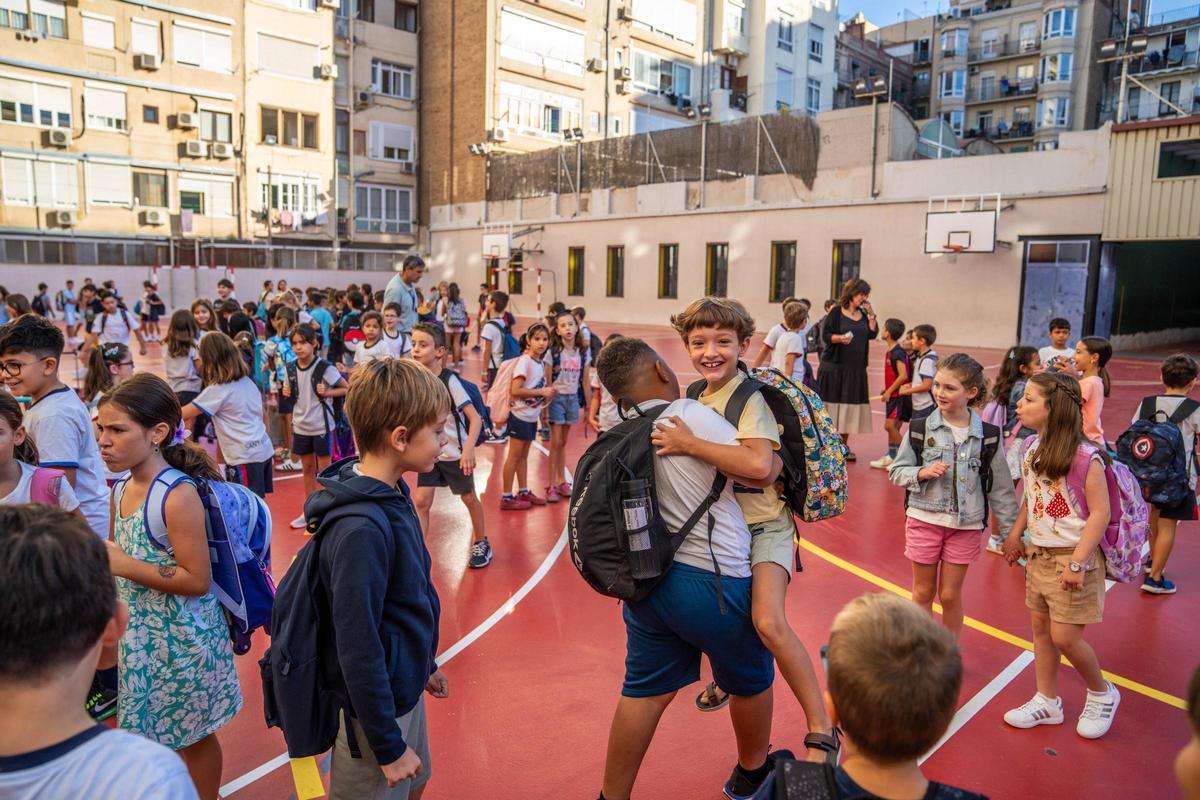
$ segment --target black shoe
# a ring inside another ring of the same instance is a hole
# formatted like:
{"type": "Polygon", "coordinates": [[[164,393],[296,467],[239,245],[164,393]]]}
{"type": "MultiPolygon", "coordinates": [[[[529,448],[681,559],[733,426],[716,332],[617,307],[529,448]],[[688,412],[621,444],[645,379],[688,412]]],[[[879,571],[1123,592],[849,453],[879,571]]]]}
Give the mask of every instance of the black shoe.
{"type": "Polygon", "coordinates": [[[767,770],[762,779],[755,781],[748,777],[739,765],[735,765],[733,772],[723,788],[724,795],[731,800],[750,800],[770,775],[776,761],[783,759],[794,759],[795,757],[791,750],[778,750],[768,753],[766,761],[767,770]]]}
{"type": "Polygon", "coordinates": [[[116,714],[118,705],[118,692],[114,689],[110,689],[101,685],[98,679],[94,681],[85,704],[85,708],[94,721],[99,722],[109,718],[116,714]]]}

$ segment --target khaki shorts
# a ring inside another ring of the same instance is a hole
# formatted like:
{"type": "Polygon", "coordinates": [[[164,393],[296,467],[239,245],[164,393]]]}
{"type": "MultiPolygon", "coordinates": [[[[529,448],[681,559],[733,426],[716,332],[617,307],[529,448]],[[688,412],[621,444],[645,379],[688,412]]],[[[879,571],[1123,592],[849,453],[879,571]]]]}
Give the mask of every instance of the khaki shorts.
{"type": "Polygon", "coordinates": [[[790,510],[786,505],[777,517],[769,521],[755,523],[749,526],[752,538],[751,543],[751,567],[761,563],[774,563],[780,565],[790,576],[794,563],[794,537],[796,530],[794,519],[790,510]]]}
{"type": "Polygon", "coordinates": [[[1097,623],[1102,620],[1105,592],[1105,560],[1098,548],[1086,573],[1082,589],[1067,591],[1061,585],[1061,576],[1068,567],[1073,552],[1072,548],[1045,548],[1033,546],[1029,552],[1026,567],[1026,604],[1033,612],[1048,615],[1053,622],[1083,625],[1097,623]]]}
{"type": "Polygon", "coordinates": [[[329,800],[408,800],[411,792],[426,784],[432,775],[424,694],[415,707],[396,721],[403,733],[405,743],[421,758],[422,771],[413,778],[401,782],[389,790],[387,781],[367,742],[366,736],[357,720],[351,720],[362,757],[358,760],[352,757],[347,740],[344,717],[333,751],[330,778],[329,800]]]}

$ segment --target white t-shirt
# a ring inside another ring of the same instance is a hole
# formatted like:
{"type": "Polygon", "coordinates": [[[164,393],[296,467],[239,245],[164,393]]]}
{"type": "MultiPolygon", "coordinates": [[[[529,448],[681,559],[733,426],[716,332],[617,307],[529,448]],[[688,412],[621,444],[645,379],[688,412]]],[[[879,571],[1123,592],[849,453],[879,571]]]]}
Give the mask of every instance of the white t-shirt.
{"type": "MultiPolygon", "coordinates": [[[[589,362],[587,351],[578,349],[560,351],[558,358],[559,364],[558,375],[554,378],[553,387],[559,395],[574,395],[578,392],[582,372],[589,362]]],[[[544,358],[544,363],[553,368],[554,355],[548,350],[544,358]]]]}
{"type": "MultiPolygon", "coordinates": [[[[332,429],[334,424],[328,405],[331,401],[323,400],[317,396],[313,387],[312,372],[318,360],[314,359],[307,368],[301,368],[297,362],[297,393],[292,414],[292,427],[294,433],[305,436],[322,436],[332,429]]],[[[327,363],[322,379],[326,386],[331,388],[342,382],[341,374],[335,367],[327,363]]]]}
{"type": "MultiPolygon", "coordinates": [[[[935,352],[931,350],[924,354],[916,357],[913,366],[913,373],[910,385],[914,387],[920,385],[927,379],[932,380],[936,373],[937,356],[935,352]]],[[[913,410],[923,410],[935,404],[930,391],[922,390],[911,395],[913,410]]]]}
{"type": "Polygon", "coordinates": [[[69,387],[64,386],[49,393],[33,404],[25,414],[24,426],[37,447],[41,466],[76,469],[74,491],[83,514],[94,531],[102,538],[107,539],[109,532],[109,513],[108,490],[104,477],[105,471],[100,455],[90,414],[84,404],[69,387]]]}
{"type": "Polygon", "coordinates": [[[398,331],[394,337],[384,331],[381,341],[384,342],[390,356],[394,358],[401,358],[410,355],[412,350],[411,343],[411,337],[403,333],[398,331]]]}
{"type": "MultiPolygon", "coordinates": [[[[1200,434],[1200,407],[1178,424],[1185,449],[1190,488],[1194,491],[1197,487],[1197,438],[1200,434]]],[[[1183,395],[1158,395],[1155,399],[1155,410],[1160,411],[1168,417],[1176,412],[1180,405],[1187,397],[1183,395]]],[[[1140,403],[1135,410],[1131,423],[1140,419],[1139,413],[1141,406],[1140,403]]],[[[1162,416],[1156,415],[1156,419],[1163,420],[1162,416]]]]}
{"type": "Polygon", "coordinates": [[[197,793],[181,758],[168,748],[128,732],[97,725],[60,743],[28,753],[0,758],[0,796],[8,800],[54,800],[58,798],[120,798],[124,800],[197,800],[197,793]]]}
{"type": "MultiPolygon", "coordinates": [[[[703,517],[685,537],[673,560],[712,573],[714,556],[723,576],[742,578],[750,577],[750,531],[733,491],[733,481],[728,481],[722,495],[710,509],[714,522],[710,552],[707,519],[703,517]]],[[[717,471],[712,465],[691,456],[669,455],[655,458],[656,491],[660,510],[669,529],[678,530],[702,503],[712,487],[717,471]]],[[[672,402],[658,418],[665,421],[678,415],[697,437],[721,445],[737,444],[737,430],[722,417],[696,400],[683,399],[672,402]]],[[[638,406],[644,410],[658,406],[662,401],[652,401],[638,406]]]]}
{"type": "Polygon", "coordinates": [[[93,319],[92,328],[93,332],[97,333],[99,345],[116,342],[129,346],[132,333],[140,327],[137,315],[119,308],[116,313],[111,315],[103,314],[98,315],[93,319]]]}
{"type": "Polygon", "coordinates": [[[392,351],[386,339],[382,337],[372,345],[367,345],[365,340],[357,342],[346,342],[346,349],[352,351],[354,355],[354,362],[356,366],[365,364],[375,360],[394,357],[392,351]]]}
{"type": "Polygon", "coordinates": [[[498,317],[486,322],[480,335],[482,339],[489,342],[491,346],[488,368],[498,369],[503,360],[503,338],[507,330],[504,320],[498,317]]]}
{"type": "MultiPolygon", "coordinates": [[[[522,354],[514,368],[513,379],[525,378],[523,389],[536,389],[545,387],[545,368],[543,362],[537,360],[526,354],[522,354]]],[[[541,397],[514,398],[511,413],[519,419],[526,422],[536,422],[539,418],[542,407],[547,403],[546,399],[541,397]]]]}
{"type": "Polygon", "coordinates": [[[195,361],[198,357],[198,351],[196,347],[192,347],[184,357],[174,357],[164,351],[164,368],[166,379],[172,390],[177,393],[182,392],[199,392],[202,388],[202,380],[195,366],[195,361]]]}
{"type": "MultiPolygon", "coordinates": [[[[0,505],[18,505],[32,502],[30,493],[32,478],[37,468],[23,462],[18,462],[21,469],[21,475],[15,487],[7,496],[0,498],[0,505]]],[[[79,502],[69,482],[64,478],[59,481],[58,492],[58,507],[66,511],[72,511],[79,507],[79,502]]]]}
{"type": "MultiPolygon", "coordinates": [[[[908,517],[931,524],[949,528],[964,530],[974,530],[983,528],[983,521],[972,524],[960,524],[956,513],[927,511],[913,507],[909,507],[906,512],[908,517]]],[[[954,480],[953,469],[957,462],[958,448],[966,442],[969,436],[970,425],[959,427],[945,423],[953,435],[954,443],[954,452],[947,457],[951,468],[940,480],[949,481],[954,480]]],[[[978,483],[975,490],[981,490],[978,483]]]]}
{"type": "Polygon", "coordinates": [[[775,349],[779,338],[788,331],[782,323],[777,323],[769,330],[764,339],[764,344],[773,350],[775,349]]]}
{"type": "Polygon", "coordinates": [[[802,382],[804,377],[804,367],[803,362],[806,344],[804,336],[800,332],[786,331],[777,338],[771,353],[771,367],[787,375],[786,367],[787,355],[796,354],[792,372],[789,376],[792,380],[802,382]]]}
{"type": "Polygon", "coordinates": [[[461,413],[465,407],[471,405],[471,400],[458,376],[451,374],[447,385],[453,402],[454,412],[447,416],[443,431],[446,442],[439,455],[439,461],[457,461],[461,458],[460,437],[464,444],[467,440],[469,431],[465,423],[465,416],[461,413]]]}
{"type": "Polygon", "coordinates": [[[1048,345],[1039,349],[1039,356],[1044,366],[1048,368],[1052,360],[1056,357],[1069,362],[1074,357],[1075,351],[1073,348],[1065,347],[1060,349],[1056,348],[1052,345],[1048,345]]]}
{"type": "Polygon", "coordinates": [[[617,426],[623,421],[621,417],[615,401],[607,389],[600,381],[597,373],[593,371],[590,376],[590,382],[592,389],[600,391],[600,403],[598,411],[598,416],[601,432],[609,430],[617,426]]]}
{"type": "Polygon", "coordinates": [[[233,465],[263,462],[273,457],[274,449],[263,422],[262,405],[262,395],[250,377],[243,377],[233,382],[206,386],[192,403],[211,416],[219,444],[227,464],[233,465]]]}

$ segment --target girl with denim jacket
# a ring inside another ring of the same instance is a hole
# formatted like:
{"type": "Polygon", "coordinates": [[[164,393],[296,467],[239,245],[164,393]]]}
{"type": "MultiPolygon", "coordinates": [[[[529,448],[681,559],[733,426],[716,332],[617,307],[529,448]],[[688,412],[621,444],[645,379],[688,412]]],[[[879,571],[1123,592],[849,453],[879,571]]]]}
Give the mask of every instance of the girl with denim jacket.
{"type": "Polygon", "coordinates": [[[906,489],[906,556],[913,564],[913,600],[931,613],[935,597],[943,606],[943,622],[956,636],[961,632],[964,616],[961,594],[968,566],[980,557],[989,504],[1004,530],[1010,528],[1017,512],[1017,504],[1002,445],[996,440],[990,466],[992,476],[999,475],[986,493],[981,479],[982,457],[985,447],[983,423],[979,413],[971,408],[986,399],[986,379],[981,365],[967,354],[955,353],[938,362],[933,391],[937,407],[925,421],[920,462],[912,445],[913,430],[905,439],[888,473],[893,483],[906,489]]]}

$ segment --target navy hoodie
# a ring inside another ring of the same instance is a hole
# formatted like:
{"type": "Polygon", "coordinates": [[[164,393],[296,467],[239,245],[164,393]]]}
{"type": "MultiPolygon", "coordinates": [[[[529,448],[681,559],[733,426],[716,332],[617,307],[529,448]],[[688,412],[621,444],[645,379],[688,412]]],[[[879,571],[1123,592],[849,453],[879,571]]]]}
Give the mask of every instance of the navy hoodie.
{"type": "Polygon", "coordinates": [[[435,671],[440,603],[430,576],[431,562],[408,491],[403,479],[394,487],[354,471],[358,459],[347,459],[330,466],[318,478],[322,487],[305,502],[305,518],[318,526],[333,510],[359,503],[377,506],[392,524],[384,531],[368,516],[341,517],[320,533],[319,569],[321,581],[329,590],[334,647],[353,712],[365,732],[368,745],[380,764],[390,764],[408,749],[395,719],[409,712],[418,702],[430,675],[435,671]]]}

